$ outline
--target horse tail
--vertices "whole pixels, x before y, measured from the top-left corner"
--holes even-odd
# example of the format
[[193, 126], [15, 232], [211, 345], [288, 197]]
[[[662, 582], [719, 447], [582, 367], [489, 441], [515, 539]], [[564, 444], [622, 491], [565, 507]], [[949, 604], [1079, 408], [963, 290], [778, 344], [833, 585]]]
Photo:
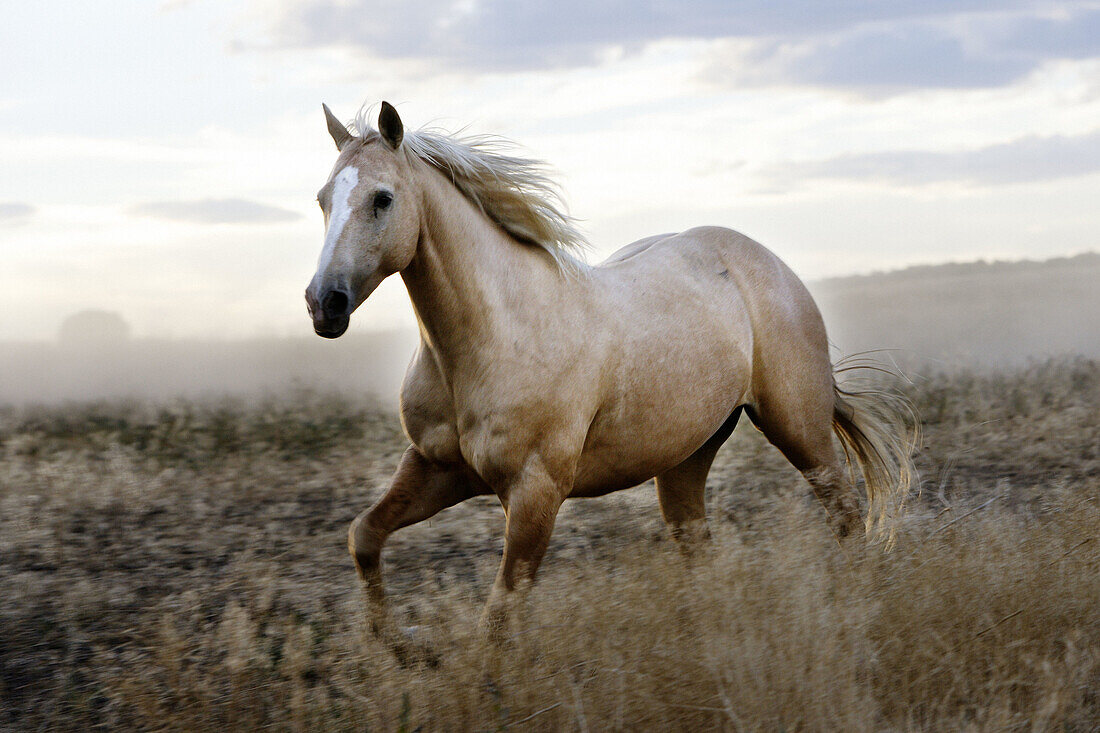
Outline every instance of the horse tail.
[[850, 469], [855, 459], [864, 478], [868, 507], [866, 525], [867, 531], [892, 544], [895, 535], [891, 521], [900, 517], [913, 484], [919, 482], [911, 457], [920, 443], [920, 423], [911, 401], [895, 389], [850, 381], [842, 388], [836, 384], [836, 375], [857, 370], [884, 372], [896, 377], [897, 372], [865, 359], [848, 358], [834, 366], [834, 395], [833, 430], [840, 441]]

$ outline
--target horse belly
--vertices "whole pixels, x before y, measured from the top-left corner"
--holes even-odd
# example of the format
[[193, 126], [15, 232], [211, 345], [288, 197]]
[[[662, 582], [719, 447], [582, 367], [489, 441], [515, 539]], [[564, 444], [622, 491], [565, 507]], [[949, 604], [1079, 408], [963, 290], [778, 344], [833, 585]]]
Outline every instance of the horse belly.
[[579, 461], [572, 496], [596, 496], [637, 485], [681, 463], [698, 449], [716, 432], [743, 401], [748, 389], [749, 369], [737, 369], [732, 359], [725, 369], [691, 385], [691, 389], [626, 394], [600, 411], [593, 422]]
[[695, 414], [696, 420], [679, 420], [669, 416], [662, 426], [653, 425], [634, 430], [609, 430], [605, 437], [595, 436], [580, 457], [576, 479], [571, 497], [597, 496], [637, 485], [679, 464], [702, 446], [722, 425], [736, 407], [732, 402], [718, 410], [711, 410], [705, 415]]

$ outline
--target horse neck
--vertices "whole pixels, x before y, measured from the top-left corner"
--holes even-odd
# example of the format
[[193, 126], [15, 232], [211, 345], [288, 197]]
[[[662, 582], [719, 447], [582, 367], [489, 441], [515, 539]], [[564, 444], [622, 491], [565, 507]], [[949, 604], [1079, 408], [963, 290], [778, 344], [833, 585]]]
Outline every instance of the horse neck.
[[494, 340], [506, 338], [544, 302], [563, 277], [549, 254], [540, 248], [518, 242], [492, 221], [438, 172], [432, 169], [421, 171], [422, 184], [421, 225], [417, 251], [409, 265], [401, 273], [417, 316], [423, 340], [442, 358], [442, 364], [454, 366], [462, 359], [492, 354], [490, 347]]

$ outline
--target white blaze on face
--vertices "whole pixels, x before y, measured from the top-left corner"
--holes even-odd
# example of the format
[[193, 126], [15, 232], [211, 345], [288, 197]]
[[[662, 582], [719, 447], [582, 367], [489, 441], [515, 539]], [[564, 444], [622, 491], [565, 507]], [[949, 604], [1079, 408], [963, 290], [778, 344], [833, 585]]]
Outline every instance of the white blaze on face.
[[322, 273], [328, 268], [344, 228], [351, 215], [351, 209], [349, 203], [350, 195], [358, 182], [358, 169], [354, 166], [347, 166], [335, 176], [332, 197], [332, 203], [324, 245], [318, 263], [318, 272]]

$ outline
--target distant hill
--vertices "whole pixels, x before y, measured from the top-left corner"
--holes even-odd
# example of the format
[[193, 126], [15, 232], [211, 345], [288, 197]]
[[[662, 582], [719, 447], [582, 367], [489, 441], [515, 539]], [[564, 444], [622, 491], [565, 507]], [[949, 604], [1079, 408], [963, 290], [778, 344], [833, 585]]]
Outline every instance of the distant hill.
[[819, 281], [808, 284], [823, 313], [832, 343], [841, 354], [881, 348], [898, 349], [897, 359], [910, 364], [933, 364], [948, 368], [955, 366], [1009, 366], [1048, 356], [1078, 353], [1100, 359], [1100, 253], [1090, 253], [1044, 261], [978, 262], [913, 267], [897, 271]]
[[[836, 355], [875, 349], [896, 349], [889, 355], [901, 364], [924, 370], [1008, 366], [1052, 355], [1079, 354], [1100, 359], [1100, 254], [1093, 253], [1038, 262], [981, 262], [912, 267], [903, 270], [808, 283], [822, 310]], [[0, 343], [0, 404], [112, 397], [161, 397], [261, 393], [300, 386], [377, 395], [392, 405], [417, 339], [413, 331], [346, 336], [333, 342], [314, 337], [223, 342], [113, 339], [109, 347], [67, 338], [57, 343]]]

